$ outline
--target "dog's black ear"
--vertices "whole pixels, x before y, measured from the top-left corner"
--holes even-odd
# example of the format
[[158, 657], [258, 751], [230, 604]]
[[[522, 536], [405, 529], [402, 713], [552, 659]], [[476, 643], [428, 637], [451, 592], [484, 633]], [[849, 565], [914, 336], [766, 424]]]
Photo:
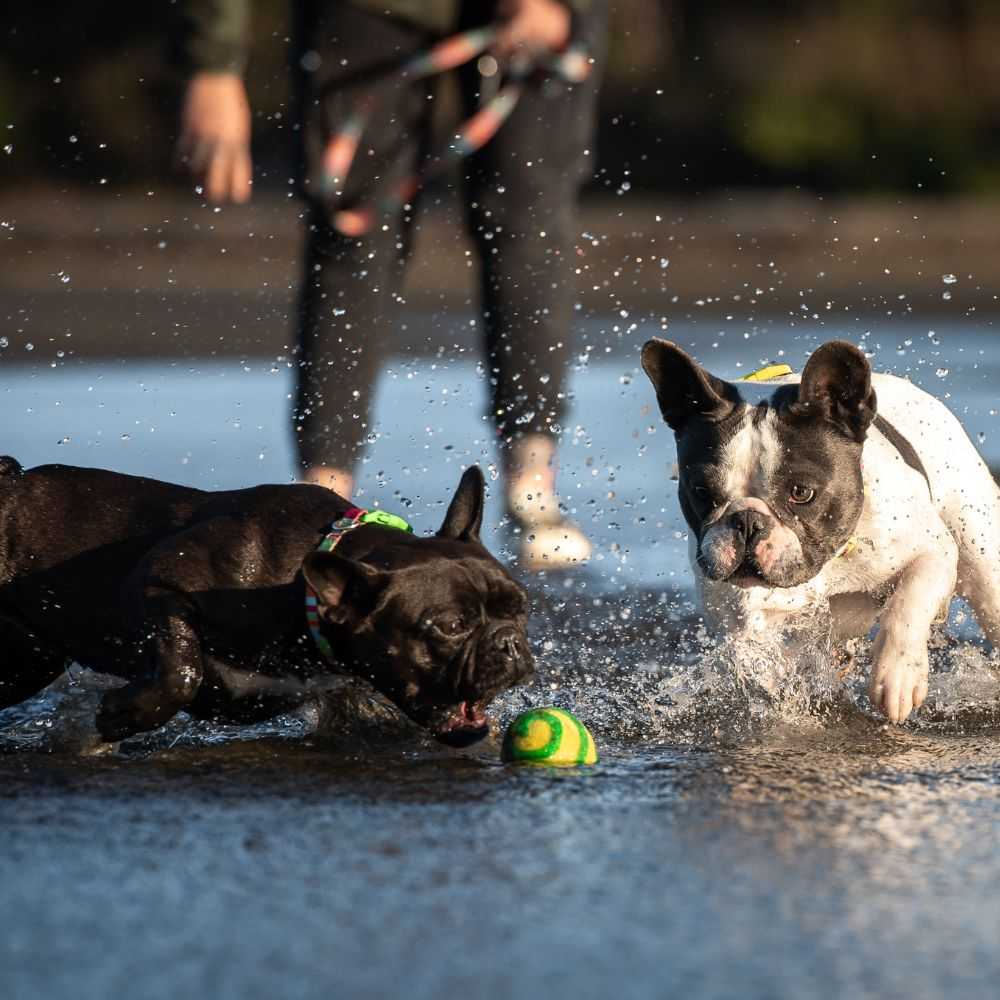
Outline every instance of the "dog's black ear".
[[803, 371], [799, 387], [798, 400], [791, 408], [793, 415], [804, 417], [818, 417], [831, 423], [849, 437], [859, 442], [864, 440], [868, 427], [875, 418], [877, 406], [876, 395], [871, 383], [871, 367], [865, 354], [852, 344], [842, 341], [831, 341], [818, 348], [810, 357]]
[[711, 375], [675, 344], [658, 338], [652, 338], [644, 344], [641, 355], [641, 365], [654, 386], [662, 415], [669, 426], [677, 432], [691, 416], [701, 416], [711, 420], [720, 420], [729, 415], [738, 401], [738, 394], [733, 386]]
[[389, 575], [360, 562], [349, 559], [332, 552], [315, 551], [309, 554], [304, 560], [302, 568], [304, 579], [316, 593], [321, 606], [320, 613], [325, 620], [339, 624], [355, 621], [370, 612], [374, 607], [378, 596], [388, 583]]
[[477, 465], [471, 465], [464, 473], [451, 501], [443, 523], [437, 534], [443, 538], [470, 541], [478, 541], [482, 522], [485, 499], [485, 480], [482, 472]]

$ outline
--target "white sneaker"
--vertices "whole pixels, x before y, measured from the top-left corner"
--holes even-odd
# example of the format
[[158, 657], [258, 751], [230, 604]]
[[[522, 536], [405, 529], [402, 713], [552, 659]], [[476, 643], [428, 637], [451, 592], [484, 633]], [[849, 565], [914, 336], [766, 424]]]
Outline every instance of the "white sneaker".
[[513, 444], [511, 460], [508, 469], [506, 506], [507, 514], [515, 539], [519, 565], [530, 571], [565, 568], [578, 565], [589, 559], [593, 547], [580, 528], [566, 518], [554, 488], [555, 445], [552, 439], [542, 435], [530, 435]]
[[592, 551], [592, 545], [579, 527], [568, 520], [564, 520], [557, 524], [549, 524], [532, 527], [518, 525], [515, 519], [518, 542], [518, 564], [528, 571], [557, 570], [578, 566], [589, 559]]

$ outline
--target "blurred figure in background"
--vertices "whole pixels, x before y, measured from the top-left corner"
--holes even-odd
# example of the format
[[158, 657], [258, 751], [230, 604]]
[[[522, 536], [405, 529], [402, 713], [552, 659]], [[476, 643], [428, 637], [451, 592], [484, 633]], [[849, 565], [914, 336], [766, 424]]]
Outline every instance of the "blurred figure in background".
[[[452, 33], [498, 23], [491, 61], [471, 61], [457, 70], [465, 117], [476, 113], [487, 70], [526, 56], [542, 59], [577, 44], [594, 60], [588, 77], [575, 85], [549, 76], [530, 80], [512, 113], [493, 138], [461, 163], [467, 225], [479, 255], [482, 315], [493, 417], [500, 440], [507, 513], [519, 533], [522, 564], [530, 568], [556, 567], [587, 559], [591, 546], [578, 527], [565, 519], [556, 492], [556, 444], [566, 408], [565, 392], [573, 291], [575, 210], [580, 184], [589, 175], [597, 89], [604, 53], [606, 0], [299, 0], [291, 59], [296, 85], [298, 187], [307, 204], [304, 262], [296, 331], [300, 353], [294, 426], [303, 478], [352, 496], [355, 467], [372, 424], [370, 409], [377, 372], [389, 354], [397, 299], [410, 250], [413, 212], [398, 204], [378, 211], [369, 231], [349, 236], [334, 225], [335, 212], [323, 174], [326, 147], [386, 74]], [[188, 74], [177, 153], [213, 202], [245, 202], [251, 194], [251, 113], [243, 78], [247, 62], [250, 0], [185, 0], [183, 54]], [[400, 79], [387, 93], [381, 89], [335, 207], [376, 204], [378, 195], [419, 172], [430, 149], [431, 81]]]

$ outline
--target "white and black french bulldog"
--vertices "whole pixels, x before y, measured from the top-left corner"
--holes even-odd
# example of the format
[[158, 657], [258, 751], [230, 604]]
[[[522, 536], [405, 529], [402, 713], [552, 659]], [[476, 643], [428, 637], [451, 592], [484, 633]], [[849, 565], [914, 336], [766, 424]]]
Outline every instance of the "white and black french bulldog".
[[[273, 485], [216, 493], [102, 470], [52, 465], [25, 470], [11, 457], [0, 458], [0, 709], [23, 701], [53, 681], [71, 660], [129, 681], [105, 694], [96, 723], [109, 742], [160, 726], [182, 709], [199, 718], [237, 722], [269, 718], [315, 696], [331, 673], [363, 677], [417, 723], [446, 744], [463, 746], [488, 733], [487, 705], [498, 693], [528, 678], [534, 666], [526, 635], [527, 595], [479, 541], [485, 483], [478, 466], [466, 469], [438, 534], [428, 538], [376, 523], [360, 523], [345, 532], [333, 552], [316, 550], [328, 531], [354, 507], [334, 492], [316, 485]], [[307, 584], [315, 596], [313, 624], [307, 615]]]
[[1000, 649], [1000, 490], [957, 418], [938, 400], [903, 378], [871, 372], [867, 357], [849, 342], [828, 342], [813, 352], [802, 373], [764, 382], [729, 382], [711, 375], [674, 343], [652, 338], [642, 349], [642, 366], [655, 387], [662, 415], [676, 436], [680, 505], [691, 531], [691, 560], [705, 613], [718, 628], [749, 631], [782, 629], [828, 605], [836, 640], [865, 634], [878, 622], [869, 689], [871, 700], [894, 722], [901, 722], [926, 699], [928, 688], [928, 640], [930, 627], [956, 593], [968, 600], [989, 642]]

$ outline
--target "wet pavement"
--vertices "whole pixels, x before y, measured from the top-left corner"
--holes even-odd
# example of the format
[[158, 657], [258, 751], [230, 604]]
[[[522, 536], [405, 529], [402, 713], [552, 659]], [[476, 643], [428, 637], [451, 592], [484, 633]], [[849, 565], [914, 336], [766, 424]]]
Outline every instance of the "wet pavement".
[[[637, 364], [637, 347], [656, 327], [593, 321], [581, 329], [561, 476], [567, 501], [596, 543], [598, 557], [586, 572], [532, 581], [538, 679], [496, 706], [500, 725], [526, 704], [560, 703], [591, 725], [603, 758], [595, 768], [560, 771], [501, 765], [496, 741], [459, 754], [388, 726], [347, 733], [312, 711], [248, 731], [180, 721], [109, 754], [83, 757], [71, 747], [90, 722], [95, 696], [86, 677], [0, 716], [0, 876], [6, 912], [0, 942], [0, 996], [15, 998], [166, 997], [521, 997], [525, 993], [585, 997], [980, 997], [996, 991], [1000, 929], [1000, 685], [996, 668], [958, 612], [935, 650], [931, 700], [913, 723], [890, 729], [869, 712], [860, 675], [840, 684], [821, 654], [791, 678], [762, 652], [707, 643], [692, 618], [681, 520], [669, 474], [673, 448]], [[26, 464], [59, 461], [110, 467], [214, 489], [293, 477], [287, 410], [292, 371], [283, 356], [90, 361], [55, 357], [17, 366], [1, 352], [4, 448]], [[433, 530], [464, 464], [496, 462], [471, 343], [466, 354], [414, 350], [390, 360], [383, 375], [360, 499], [406, 513], [419, 532]], [[744, 335], [700, 324], [668, 330], [721, 374], [735, 375], [779, 358], [798, 367], [815, 344], [836, 334], [864, 340], [879, 367], [909, 374], [955, 407], [995, 468], [1000, 462], [1000, 343], [988, 321], [946, 325], [899, 321], [839, 327], [775, 321]], [[497, 483], [491, 480], [487, 542], [503, 554]]]

